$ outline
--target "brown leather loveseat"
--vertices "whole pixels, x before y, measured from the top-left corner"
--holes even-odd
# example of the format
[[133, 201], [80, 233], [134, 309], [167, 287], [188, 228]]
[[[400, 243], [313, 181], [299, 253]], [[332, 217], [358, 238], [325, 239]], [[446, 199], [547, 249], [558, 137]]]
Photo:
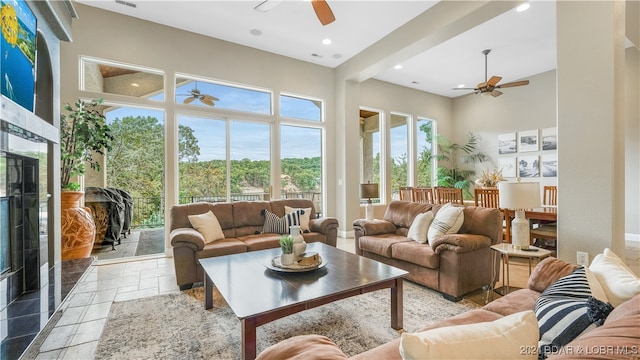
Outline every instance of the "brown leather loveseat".
[[[279, 247], [280, 234], [270, 233], [263, 233], [263, 227], [265, 220], [263, 210], [267, 210], [282, 218], [285, 213], [285, 207], [311, 209], [309, 216], [309, 231], [302, 234], [306, 242], [322, 242], [336, 247], [338, 223], [337, 219], [329, 217], [317, 218], [312, 201], [307, 199], [286, 199], [267, 201], [241, 201], [229, 203], [210, 203], [204, 202], [188, 204], [176, 205], [171, 208], [170, 229], [170, 240], [173, 250], [177, 283], [182, 290], [192, 287], [193, 283], [204, 281], [204, 273], [197, 259]], [[188, 216], [206, 213], [211, 210], [220, 224], [225, 238], [205, 244], [203, 235], [192, 226]]]
[[[469, 206], [464, 208], [464, 221], [458, 233], [440, 236], [432, 244], [416, 242], [407, 238], [408, 231], [416, 215], [432, 210], [435, 214], [444, 206], [402, 201], [391, 201], [382, 220], [377, 219], [371, 220], [358, 219], [353, 222], [355, 237], [355, 253], [408, 271], [407, 279], [441, 292], [449, 300], [458, 301], [463, 295], [491, 284], [491, 245], [502, 242], [502, 231], [503, 213], [497, 209]], [[499, 271], [496, 263], [493, 272]]]

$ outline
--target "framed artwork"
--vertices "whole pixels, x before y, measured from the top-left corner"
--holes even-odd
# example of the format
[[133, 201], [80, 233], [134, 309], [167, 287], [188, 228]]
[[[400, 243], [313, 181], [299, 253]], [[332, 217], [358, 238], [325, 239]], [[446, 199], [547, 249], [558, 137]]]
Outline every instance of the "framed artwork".
[[500, 155], [505, 154], [517, 153], [516, 133], [514, 132], [512, 133], [502, 134], [498, 135], [498, 152]]
[[533, 156], [524, 156], [518, 157], [517, 161], [518, 165], [518, 176], [522, 178], [529, 177], [540, 177], [539, 168], [539, 157], [536, 155]]
[[499, 158], [498, 161], [498, 169], [501, 170], [503, 178], [504, 177], [517, 177], [516, 164], [516, 158], [514, 157], [506, 157], [504, 158]]
[[527, 152], [538, 151], [538, 129], [534, 130], [524, 131], [518, 133], [519, 137], [519, 152]]
[[542, 129], [541, 139], [542, 149], [543, 150], [557, 150], [557, 128], [555, 127], [553, 128], [548, 128]]
[[557, 154], [553, 154], [549, 155], [542, 155], [541, 159], [542, 164], [541, 169], [543, 177], [557, 177]]

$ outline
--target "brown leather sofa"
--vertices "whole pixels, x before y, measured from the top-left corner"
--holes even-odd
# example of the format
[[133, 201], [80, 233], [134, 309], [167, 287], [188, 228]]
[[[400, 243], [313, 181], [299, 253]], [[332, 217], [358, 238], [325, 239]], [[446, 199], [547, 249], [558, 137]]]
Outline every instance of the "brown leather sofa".
[[[460, 300], [463, 295], [489, 285], [491, 281], [491, 245], [502, 242], [502, 231], [503, 213], [498, 209], [470, 206], [464, 208], [464, 221], [458, 233], [440, 236], [433, 244], [415, 242], [407, 238], [408, 231], [416, 215], [431, 210], [436, 214], [443, 205], [435, 205], [402, 201], [391, 201], [382, 220], [370, 220], [358, 219], [353, 222], [355, 237], [355, 253], [408, 271], [407, 279], [441, 292], [445, 298], [454, 301]], [[498, 268], [497, 263], [493, 270], [497, 274]]]
[[[197, 259], [279, 247], [279, 234], [271, 233], [262, 233], [265, 219], [262, 210], [267, 210], [281, 217], [285, 214], [285, 206], [296, 208], [311, 208], [309, 227], [310, 231], [302, 234], [306, 242], [322, 242], [336, 247], [338, 223], [337, 219], [329, 217], [317, 218], [312, 201], [305, 199], [285, 199], [268, 201], [241, 201], [229, 203], [210, 203], [204, 202], [176, 205], [170, 209], [170, 240], [173, 250], [177, 283], [182, 290], [190, 288], [196, 283], [204, 281], [204, 273]], [[224, 239], [205, 244], [203, 235], [193, 228], [187, 216], [207, 213], [210, 209], [218, 220], [224, 233]]]
[[[608, 315], [603, 325], [582, 334], [564, 346], [563, 350], [549, 356], [548, 360], [575, 359], [584, 359], [595, 360], [600, 359], [619, 360], [637, 359], [640, 348], [640, 294], [615, 307]], [[463, 313], [428, 326], [420, 331], [450, 326], [494, 321], [508, 315], [527, 310], [533, 310], [536, 302], [542, 291], [562, 277], [571, 273], [577, 267], [555, 258], [549, 257], [540, 262], [530, 276], [527, 288], [518, 290], [489, 303], [482, 308]], [[334, 360], [347, 359], [346, 355], [327, 337], [319, 335], [302, 335], [287, 339], [266, 349], [258, 356], [257, 360], [303, 359], [308, 360], [333, 359]], [[350, 358], [352, 360], [401, 360], [400, 347], [400, 335], [398, 338]], [[470, 359], [478, 358], [472, 354], [469, 354]]]

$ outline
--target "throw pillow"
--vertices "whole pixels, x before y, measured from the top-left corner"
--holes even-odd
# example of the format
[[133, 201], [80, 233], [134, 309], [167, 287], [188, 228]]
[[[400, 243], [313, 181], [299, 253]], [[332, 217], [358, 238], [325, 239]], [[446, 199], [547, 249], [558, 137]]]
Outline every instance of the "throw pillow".
[[217, 218], [210, 209], [207, 213], [195, 215], [189, 215], [188, 218], [192, 226], [199, 232], [203, 235], [205, 244], [212, 242], [217, 240], [224, 239], [224, 234], [220, 224]]
[[584, 266], [580, 266], [570, 274], [560, 279], [543, 291], [537, 300], [534, 308], [539, 325], [540, 338], [539, 345], [540, 358], [544, 359], [549, 355], [557, 352], [565, 345], [582, 334], [602, 324], [613, 307], [609, 304], [596, 299], [592, 295]]
[[608, 299], [612, 304], [615, 307], [628, 300], [640, 292], [640, 278], [626, 265], [622, 259], [609, 249], [605, 248], [603, 253], [595, 256], [589, 268], [594, 274], [603, 288], [606, 294]]
[[422, 243], [427, 243], [427, 234], [430, 226], [434, 218], [432, 210], [427, 212], [418, 214], [414, 219], [409, 229], [407, 237], [412, 240]]
[[404, 360], [449, 359], [537, 359], [536, 348], [538, 337], [538, 324], [534, 312], [530, 310], [512, 314], [491, 322], [485, 322], [444, 327], [432, 329], [417, 333], [402, 333], [400, 343], [400, 352]]
[[278, 217], [278, 216], [265, 209], [263, 213], [265, 217], [265, 221], [263, 227], [263, 233], [289, 234], [289, 227], [293, 225], [300, 225], [300, 211], [295, 211], [291, 213], [286, 214], [282, 217]]
[[295, 211], [300, 211], [300, 223], [301, 231], [305, 232], [309, 232], [310, 230], [310, 220], [311, 208], [294, 208], [287, 206], [284, 207], [286, 215]]
[[443, 235], [457, 233], [464, 221], [464, 207], [460, 206], [455, 206], [449, 203], [445, 205], [436, 213], [428, 231], [428, 238], [429, 244], [432, 244], [435, 239]]

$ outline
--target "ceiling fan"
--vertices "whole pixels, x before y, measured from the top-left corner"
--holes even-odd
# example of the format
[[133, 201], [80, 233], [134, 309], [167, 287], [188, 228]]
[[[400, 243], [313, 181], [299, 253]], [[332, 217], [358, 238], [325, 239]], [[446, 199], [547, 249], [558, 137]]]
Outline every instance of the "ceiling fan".
[[[319, 20], [323, 26], [331, 23], [335, 21], [335, 17], [331, 9], [326, 0], [311, 0], [312, 6]], [[254, 6], [254, 10], [262, 12], [266, 12], [272, 9], [284, 0], [265, 0], [255, 7]]]
[[496, 97], [502, 95], [503, 93], [497, 89], [527, 85], [529, 84], [529, 80], [524, 80], [507, 83], [499, 85], [498, 86], [498, 82], [503, 78], [499, 76], [493, 76], [487, 80], [487, 57], [491, 50], [487, 49], [482, 51], [482, 53], [485, 57], [485, 81], [479, 84], [474, 88], [455, 88], [452, 90], [473, 90], [477, 94], [483, 94], [490, 95]]
[[196, 80], [194, 89], [190, 90], [188, 94], [178, 94], [178, 96], [189, 96], [182, 102], [185, 104], [189, 104], [197, 99], [204, 104], [211, 106], [215, 106], [214, 101], [220, 101], [217, 97], [210, 95], [201, 93], [201, 92], [197, 87], [197, 82]]

